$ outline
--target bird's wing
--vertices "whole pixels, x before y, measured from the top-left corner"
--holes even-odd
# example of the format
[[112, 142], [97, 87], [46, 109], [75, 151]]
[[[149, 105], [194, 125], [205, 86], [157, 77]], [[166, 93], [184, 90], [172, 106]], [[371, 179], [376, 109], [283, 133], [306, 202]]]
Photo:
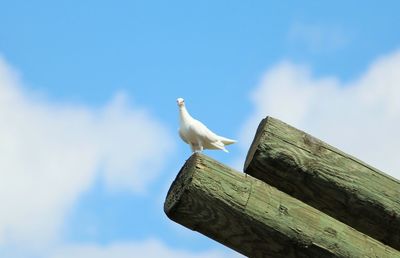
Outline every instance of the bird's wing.
[[192, 122], [191, 129], [197, 135], [202, 138], [203, 141], [210, 142], [215, 142], [219, 140], [218, 136], [205, 126], [204, 124], [197, 120], [193, 120]]
[[178, 129], [178, 132], [180, 137], [185, 143], [189, 144], [189, 143], [186, 139], [182, 133], [181, 129]]

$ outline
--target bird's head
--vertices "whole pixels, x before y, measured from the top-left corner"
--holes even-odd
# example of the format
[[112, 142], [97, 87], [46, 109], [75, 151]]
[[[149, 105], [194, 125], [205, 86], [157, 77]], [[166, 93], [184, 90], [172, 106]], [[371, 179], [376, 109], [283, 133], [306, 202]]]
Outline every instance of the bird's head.
[[178, 106], [181, 107], [185, 106], [185, 103], [183, 98], [178, 98], [177, 101]]

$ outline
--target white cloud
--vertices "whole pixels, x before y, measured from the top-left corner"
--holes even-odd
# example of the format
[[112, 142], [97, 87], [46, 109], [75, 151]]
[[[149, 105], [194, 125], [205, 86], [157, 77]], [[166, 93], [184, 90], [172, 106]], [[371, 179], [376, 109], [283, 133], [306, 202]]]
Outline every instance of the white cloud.
[[144, 192], [151, 181], [157, 176], [173, 145], [169, 131], [144, 110], [129, 106], [123, 95], [118, 95], [108, 104], [102, 108], [97, 109], [81, 106], [51, 103], [33, 96], [24, 90], [17, 73], [0, 57], [0, 205], [1, 211], [0, 220], [0, 246], [15, 243], [37, 247], [56, 240], [65, 214], [83, 191], [87, 190], [101, 171], [105, 184], [113, 191], [124, 190], [139, 193]]
[[335, 77], [316, 78], [307, 67], [293, 64], [289, 62], [283, 62], [273, 67], [267, 71], [260, 84], [250, 95], [256, 111], [249, 119], [243, 129], [241, 138], [242, 146], [247, 150], [254, 135], [257, 126], [261, 119], [268, 115], [278, 118], [323, 140], [355, 156], [395, 177], [400, 178], [400, 160], [398, 156], [398, 150], [400, 146], [400, 138], [398, 134], [400, 127], [400, 50], [389, 55], [380, 58], [372, 63], [367, 71], [358, 78], [349, 83], [344, 83]]
[[348, 34], [344, 29], [337, 26], [327, 25], [313, 24], [309, 24], [301, 22], [297, 22], [293, 23], [288, 33], [288, 39], [290, 43], [293, 43], [297, 46], [303, 46], [309, 51], [313, 53], [317, 53], [335, 50], [339, 49], [346, 46], [350, 42]]
[[64, 246], [54, 251], [46, 257], [51, 258], [68, 258], [72, 257], [77, 258], [128, 258], [135, 257], [158, 258], [160, 257], [165, 258], [204, 258], [243, 257], [243, 256], [232, 251], [223, 252], [219, 251], [190, 252], [181, 250], [175, 250], [168, 247], [156, 240], [149, 240], [141, 242], [119, 242], [106, 246], [93, 245], [95, 244]]

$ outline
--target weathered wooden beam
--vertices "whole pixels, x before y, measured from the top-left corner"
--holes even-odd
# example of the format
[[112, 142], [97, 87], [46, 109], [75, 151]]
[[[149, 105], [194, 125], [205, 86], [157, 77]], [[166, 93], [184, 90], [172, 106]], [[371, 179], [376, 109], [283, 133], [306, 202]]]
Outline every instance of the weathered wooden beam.
[[[289, 194], [368, 235], [400, 251], [400, 181], [385, 174], [355, 158], [319, 140], [308, 134], [271, 117], [267, 117], [260, 124], [246, 159], [244, 171], [249, 174]], [[367, 146], [367, 139], [365, 148], [373, 148], [373, 146]]]
[[169, 190], [164, 206], [164, 211], [170, 219], [191, 229], [199, 232], [249, 257], [255, 258], [260, 257], [297, 257], [400, 257], [400, 253], [393, 249], [365, 235], [300, 201], [255, 178], [235, 171], [201, 154], [194, 154], [184, 165]]

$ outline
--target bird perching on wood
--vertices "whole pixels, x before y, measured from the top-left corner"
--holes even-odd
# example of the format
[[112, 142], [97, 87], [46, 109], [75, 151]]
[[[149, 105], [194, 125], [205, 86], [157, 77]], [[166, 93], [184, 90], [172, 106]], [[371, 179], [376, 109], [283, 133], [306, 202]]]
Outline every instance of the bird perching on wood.
[[201, 152], [205, 149], [213, 149], [222, 150], [225, 152], [229, 152], [224, 146], [238, 142], [235, 140], [229, 139], [218, 135], [213, 132], [207, 128], [204, 124], [190, 116], [185, 106], [184, 99], [178, 97], [177, 102], [179, 108], [180, 122], [179, 135], [184, 142], [190, 145], [192, 152]]

